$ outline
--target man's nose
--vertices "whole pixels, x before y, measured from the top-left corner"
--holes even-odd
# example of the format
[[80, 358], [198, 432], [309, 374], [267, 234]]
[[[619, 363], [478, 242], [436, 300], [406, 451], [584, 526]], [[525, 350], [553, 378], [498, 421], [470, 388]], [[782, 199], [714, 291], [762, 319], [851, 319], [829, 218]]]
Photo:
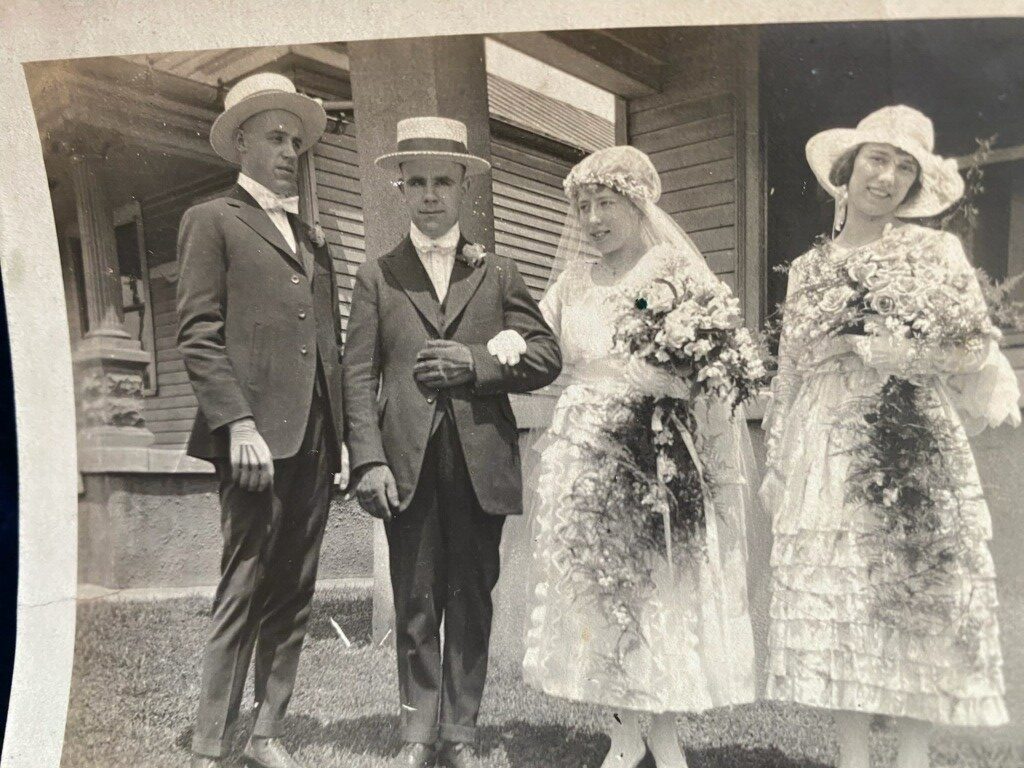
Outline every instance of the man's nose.
[[437, 197], [437, 188], [431, 184], [427, 184], [424, 188], [424, 195], [425, 199], [431, 200], [435, 200]]
[[294, 147], [289, 143], [284, 143], [282, 155], [287, 159], [294, 159], [298, 157], [298, 153]]

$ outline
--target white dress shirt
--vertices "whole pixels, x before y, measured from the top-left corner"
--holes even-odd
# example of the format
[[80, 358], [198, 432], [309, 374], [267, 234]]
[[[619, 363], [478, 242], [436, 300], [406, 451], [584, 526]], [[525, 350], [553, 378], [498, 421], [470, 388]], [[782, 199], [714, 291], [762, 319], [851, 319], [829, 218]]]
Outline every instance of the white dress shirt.
[[432, 239], [412, 224], [410, 234], [412, 242], [433, 286], [439, 302], [443, 302], [447, 294], [455, 261], [456, 251], [460, 237], [460, 228], [457, 223], [444, 235], [436, 240]]
[[294, 232], [288, 219], [287, 213], [298, 214], [298, 197], [281, 197], [263, 185], [242, 173], [238, 179], [239, 186], [246, 190], [267, 213], [269, 217], [286, 241], [293, 253], [297, 253], [297, 245]]

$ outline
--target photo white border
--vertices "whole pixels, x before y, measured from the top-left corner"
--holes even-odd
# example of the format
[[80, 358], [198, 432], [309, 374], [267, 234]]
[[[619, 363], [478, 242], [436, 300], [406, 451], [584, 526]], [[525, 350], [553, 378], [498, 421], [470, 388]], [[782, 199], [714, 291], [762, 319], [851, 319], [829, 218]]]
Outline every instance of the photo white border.
[[0, 261], [7, 308], [15, 386], [20, 508], [20, 543], [16, 658], [8, 721], [0, 766], [14, 768], [60, 765], [74, 647], [77, 541], [77, 480], [74, 401], [69, 338], [56, 235], [39, 137], [22, 66], [24, 62], [98, 56], [446, 34], [476, 34], [535, 30], [941, 18], [1024, 17], [1022, 0], [851, 0], [824, 10], [820, 0], [776, 0], [739, 3], [728, 0], [575, 0], [553, 3], [548, 0], [289, 0], [204, 0], [76, 0], [6, 0], [0, 10], [0, 135], [7, 138], [0, 164]]

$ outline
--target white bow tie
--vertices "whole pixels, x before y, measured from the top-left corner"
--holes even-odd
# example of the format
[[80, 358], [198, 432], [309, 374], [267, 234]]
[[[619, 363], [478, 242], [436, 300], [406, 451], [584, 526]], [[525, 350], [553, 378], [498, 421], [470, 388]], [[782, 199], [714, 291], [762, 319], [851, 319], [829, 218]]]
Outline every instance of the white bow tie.
[[436, 255], [445, 256], [454, 254], [456, 247], [438, 244], [432, 242], [422, 247], [421, 252], [425, 255]]
[[268, 212], [271, 211], [279, 210], [296, 215], [298, 214], [298, 196], [292, 196], [288, 197], [277, 197], [267, 200], [265, 208]]

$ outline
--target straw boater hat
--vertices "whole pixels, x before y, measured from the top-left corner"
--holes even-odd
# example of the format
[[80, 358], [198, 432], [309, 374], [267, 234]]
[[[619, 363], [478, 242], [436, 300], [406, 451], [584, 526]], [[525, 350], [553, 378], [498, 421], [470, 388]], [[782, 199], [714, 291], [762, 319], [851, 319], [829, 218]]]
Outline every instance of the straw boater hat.
[[855, 129], [841, 128], [826, 130], [812, 137], [806, 145], [807, 160], [821, 186], [834, 198], [841, 197], [841, 192], [828, 178], [835, 164], [847, 151], [865, 143], [888, 144], [913, 156], [920, 166], [920, 190], [897, 209], [896, 216], [903, 218], [921, 218], [935, 216], [953, 205], [964, 193], [964, 181], [959, 173], [956, 161], [942, 158], [934, 153], [934, 133], [932, 121], [919, 111], [904, 105], [897, 105], [882, 108], [866, 116]]
[[464, 166], [468, 175], [484, 173], [490, 169], [490, 163], [484, 159], [469, 153], [466, 125], [458, 120], [438, 117], [414, 117], [401, 120], [397, 125], [397, 151], [383, 155], [375, 160], [378, 166], [386, 170], [398, 172], [401, 162], [420, 157], [433, 157], [449, 159]]
[[293, 82], [283, 75], [268, 72], [251, 75], [237, 82], [226, 94], [224, 112], [214, 121], [210, 135], [210, 142], [217, 154], [232, 164], [238, 165], [240, 161], [235, 143], [235, 132], [247, 119], [262, 111], [277, 109], [288, 111], [300, 119], [302, 126], [302, 141], [303, 151], [310, 148], [320, 139], [326, 127], [327, 115], [322, 105], [313, 99], [296, 92]]

